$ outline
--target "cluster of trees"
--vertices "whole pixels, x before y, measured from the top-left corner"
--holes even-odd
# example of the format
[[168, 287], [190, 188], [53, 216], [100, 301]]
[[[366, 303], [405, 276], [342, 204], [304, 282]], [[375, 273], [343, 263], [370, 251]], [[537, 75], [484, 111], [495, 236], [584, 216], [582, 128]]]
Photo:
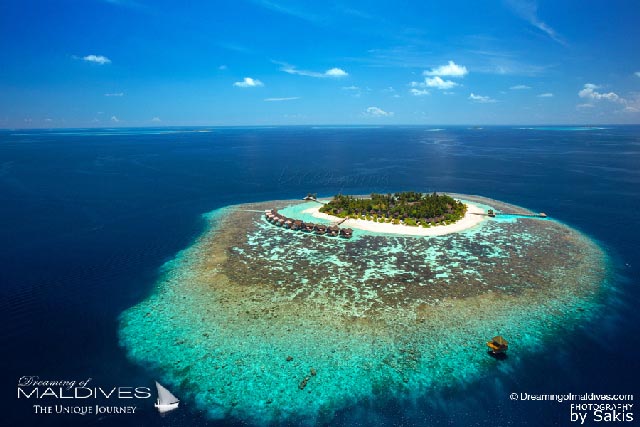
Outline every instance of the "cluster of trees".
[[445, 194], [424, 194], [416, 192], [403, 192], [392, 194], [371, 194], [371, 198], [358, 198], [351, 196], [339, 194], [334, 196], [333, 200], [321, 207], [319, 211], [342, 218], [348, 217], [361, 218], [382, 222], [403, 223], [409, 225], [418, 225], [429, 226], [433, 224], [454, 222], [462, 218], [466, 212], [466, 205]]

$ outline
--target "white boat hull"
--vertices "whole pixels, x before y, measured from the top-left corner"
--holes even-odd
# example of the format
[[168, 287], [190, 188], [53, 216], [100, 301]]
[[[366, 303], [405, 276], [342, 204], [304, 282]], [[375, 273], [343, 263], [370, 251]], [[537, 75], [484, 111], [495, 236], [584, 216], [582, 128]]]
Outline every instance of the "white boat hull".
[[157, 408], [160, 413], [163, 413], [171, 411], [178, 408], [179, 402], [174, 402], [176, 403], [166, 404], [160, 404], [156, 403], [154, 406]]

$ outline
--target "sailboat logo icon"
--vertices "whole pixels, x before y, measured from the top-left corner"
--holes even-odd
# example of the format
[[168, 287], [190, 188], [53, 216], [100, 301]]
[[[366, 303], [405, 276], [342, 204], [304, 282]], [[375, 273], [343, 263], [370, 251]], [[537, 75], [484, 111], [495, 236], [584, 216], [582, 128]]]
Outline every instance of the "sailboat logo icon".
[[168, 390], [156, 381], [156, 386], [158, 394], [158, 399], [154, 406], [157, 408], [160, 413], [168, 412], [178, 408], [179, 400]]

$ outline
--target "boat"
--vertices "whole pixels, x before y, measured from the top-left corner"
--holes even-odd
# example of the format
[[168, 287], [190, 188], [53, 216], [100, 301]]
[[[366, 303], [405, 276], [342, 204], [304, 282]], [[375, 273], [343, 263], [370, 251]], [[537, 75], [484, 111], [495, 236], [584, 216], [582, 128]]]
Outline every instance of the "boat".
[[487, 342], [487, 346], [491, 349], [490, 352], [495, 355], [500, 354], [505, 354], [508, 349], [508, 342], [501, 336], [495, 336], [492, 340]]
[[164, 413], [178, 408], [179, 400], [168, 390], [156, 381], [156, 385], [158, 394], [158, 399], [154, 406], [157, 408], [160, 413]]

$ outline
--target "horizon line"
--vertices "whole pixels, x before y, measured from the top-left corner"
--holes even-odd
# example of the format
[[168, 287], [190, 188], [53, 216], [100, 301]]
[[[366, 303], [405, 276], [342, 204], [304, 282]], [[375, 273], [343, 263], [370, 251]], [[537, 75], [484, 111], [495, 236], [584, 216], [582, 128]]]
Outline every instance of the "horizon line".
[[0, 127], [0, 131], [35, 130], [76, 130], [80, 129], [93, 130], [122, 129], [158, 129], [181, 128], [263, 128], [268, 127], [272, 128], [281, 127], [340, 127], [344, 128], [353, 127], [445, 127], [509, 127], [513, 126], [552, 127], [570, 126], [575, 127], [628, 126], [640, 126], [640, 123], [592, 123], [588, 124], [584, 123], [516, 123], [494, 124], [474, 124], [470, 123], [466, 124], [416, 124], [406, 123], [390, 124], [359, 123], [355, 124], [251, 124], [243, 125], [239, 124], [235, 125], [156, 125], [113, 126], [89, 127]]

